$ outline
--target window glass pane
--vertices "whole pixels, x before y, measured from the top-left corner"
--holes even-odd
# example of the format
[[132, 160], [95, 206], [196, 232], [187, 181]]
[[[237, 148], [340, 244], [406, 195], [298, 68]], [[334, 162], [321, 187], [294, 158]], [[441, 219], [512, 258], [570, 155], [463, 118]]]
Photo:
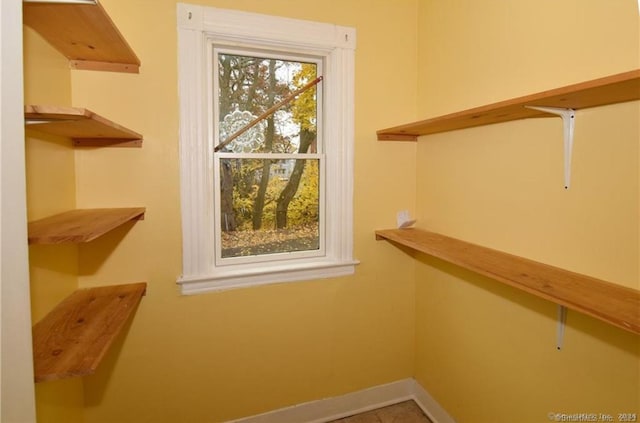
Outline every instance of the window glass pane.
[[319, 186], [319, 159], [290, 159], [276, 160], [272, 159], [220, 158], [221, 199], [220, 203], [221, 227], [221, 257], [223, 258], [318, 250], [320, 241], [319, 216], [320, 191]]
[[[217, 56], [218, 104], [218, 137], [217, 144], [222, 143], [243, 127], [261, 116], [272, 107], [280, 103], [296, 90], [318, 77], [318, 67], [316, 63], [279, 59], [255, 57], [218, 52]], [[315, 153], [317, 149], [316, 143], [318, 110], [316, 90], [314, 86], [298, 96], [292, 101], [278, 108], [276, 112], [266, 117], [220, 150], [224, 152], [247, 153]]]

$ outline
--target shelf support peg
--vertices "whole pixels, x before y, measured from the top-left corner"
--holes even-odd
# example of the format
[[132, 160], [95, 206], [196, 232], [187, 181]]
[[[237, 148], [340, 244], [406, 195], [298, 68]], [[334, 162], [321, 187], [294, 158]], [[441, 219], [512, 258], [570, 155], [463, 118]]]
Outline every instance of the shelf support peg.
[[536, 110], [555, 115], [560, 116], [563, 121], [564, 145], [564, 188], [568, 190], [570, 186], [571, 168], [571, 164], [573, 144], [575, 123], [575, 110], [567, 108], [544, 107], [534, 106], [524, 106], [527, 108]]

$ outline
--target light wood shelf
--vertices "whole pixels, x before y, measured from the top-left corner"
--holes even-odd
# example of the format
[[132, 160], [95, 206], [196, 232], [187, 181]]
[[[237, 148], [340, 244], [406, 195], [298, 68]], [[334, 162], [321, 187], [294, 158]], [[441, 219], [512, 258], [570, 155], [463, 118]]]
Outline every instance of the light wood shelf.
[[110, 231], [132, 220], [140, 220], [144, 218], [145, 208], [141, 207], [134, 208], [114, 208], [80, 209], [66, 212], [28, 223], [28, 238], [29, 244], [52, 244], [89, 242]]
[[[138, 305], [146, 290], [146, 282], [78, 290], [58, 305], [43, 319], [33, 327], [34, 369], [36, 382], [88, 375], [93, 373]], [[31, 27], [68, 59], [71, 68], [77, 69], [139, 73], [140, 61], [98, 1], [93, 4], [40, 3], [25, 0], [23, 7], [23, 23]], [[25, 107], [25, 123], [30, 130], [70, 138], [75, 146], [102, 146], [141, 147], [143, 136], [85, 109], [70, 107], [31, 105]], [[131, 208], [90, 209], [74, 210], [32, 222], [28, 224], [29, 244], [51, 244], [88, 242], [130, 221], [144, 219], [145, 207]]]
[[25, 110], [25, 122], [28, 128], [40, 132], [70, 138], [75, 146], [107, 146], [130, 147], [140, 147], [142, 143], [142, 135], [115, 123], [89, 110], [82, 108], [41, 105], [26, 105]]
[[25, 2], [23, 6], [23, 19], [24, 23], [35, 30], [55, 48], [68, 58], [71, 68], [78, 69], [139, 73], [140, 61], [99, 2], [95, 4], [60, 4]]
[[636, 334], [640, 334], [640, 291], [555, 267], [524, 258], [419, 229], [390, 229], [375, 231], [376, 239], [385, 239], [412, 249], [454, 264], [568, 308], [585, 314]]
[[134, 312], [146, 290], [146, 283], [125, 284], [77, 290], [58, 305], [33, 327], [34, 369], [36, 382], [40, 382], [88, 375], [94, 373], [99, 364], [133, 312]]
[[416, 141], [419, 136], [451, 131], [455, 130], [516, 120], [530, 118], [554, 116], [547, 113], [526, 108], [525, 106], [535, 106], [578, 109], [594, 107], [636, 100], [640, 100], [640, 69], [631, 71], [521, 97], [415, 122], [389, 128], [377, 131], [377, 139], [383, 141]]

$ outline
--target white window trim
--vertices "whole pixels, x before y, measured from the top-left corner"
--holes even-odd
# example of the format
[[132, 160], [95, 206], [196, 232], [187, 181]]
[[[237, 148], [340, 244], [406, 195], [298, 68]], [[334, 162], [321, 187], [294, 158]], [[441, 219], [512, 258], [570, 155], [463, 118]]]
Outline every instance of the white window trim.
[[[180, 125], [181, 203], [183, 240], [183, 273], [178, 279], [183, 295], [278, 282], [290, 282], [341, 276], [353, 274], [358, 261], [353, 259], [353, 243], [354, 71], [355, 29], [327, 24], [179, 3], [177, 7]], [[213, 185], [210, 177], [213, 167], [213, 148], [209, 140], [209, 112], [207, 88], [206, 61], [210, 55], [206, 52], [209, 39], [240, 46], [261, 46], [324, 56], [326, 74], [324, 81], [325, 120], [330, 123], [325, 127], [326, 177], [326, 203], [339, 206], [325, 208], [326, 228], [326, 252], [325, 256], [294, 260], [281, 260], [246, 266], [216, 266], [214, 252]]]

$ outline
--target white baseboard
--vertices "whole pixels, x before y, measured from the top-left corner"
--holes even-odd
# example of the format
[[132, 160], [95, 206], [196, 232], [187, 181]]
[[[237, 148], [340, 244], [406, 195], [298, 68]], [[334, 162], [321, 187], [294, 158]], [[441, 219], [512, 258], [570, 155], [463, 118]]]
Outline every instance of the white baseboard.
[[253, 416], [227, 422], [228, 423], [322, 423], [413, 399], [434, 423], [455, 423], [454, 419], [429, 395], [427, 391], [412, 378], [398, 381], [339, 396], [304, 403]]
[[425, 413], [433, 423], [456, 423], [455, 419], [451, 416], [448, 413], [418, 382], [412, 379], [413, 383], [413, 399]]

